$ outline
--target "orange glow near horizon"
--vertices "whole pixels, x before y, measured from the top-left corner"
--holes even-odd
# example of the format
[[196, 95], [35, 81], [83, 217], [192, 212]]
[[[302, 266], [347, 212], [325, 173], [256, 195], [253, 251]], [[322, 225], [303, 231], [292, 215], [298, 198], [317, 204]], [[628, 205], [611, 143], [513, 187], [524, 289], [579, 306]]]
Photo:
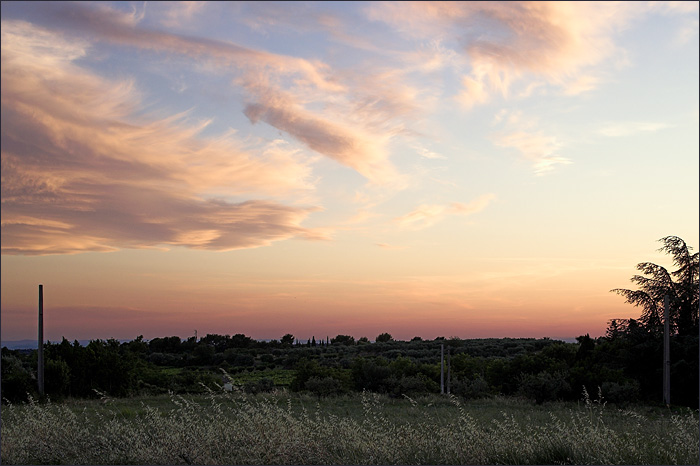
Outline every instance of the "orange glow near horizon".
[[[86, 281], [61, 276], [60, 270], [51, 271], [57, 281], [44, 281], [45, 305], [45, 333], [49, 340], [106, 338], [129, 339], [143, 334], [146, 339], [175, 335], [186, 337], [198, 330], [199, 335], [243, 333], [254, 338], [271, 339], [290, 333], [301, 339], [349, 334], [357, 338], [365, 336], [371, 339], [384, 332], [389, 332], [397, 339], [407, 340], [417, 335], [428, 340], [438, 336], [468, 338], [507, 337], [545, 337], [570, 339], [582, 334], [603, 335], [609, 318], [634, 317], [636, 310], [608, 291], [611, 282], [625, 286], [631, 271], [613, 267], [592, 269], [585, 267], [558, 272], [553, 268], [546, 274], [496, 274], [492, 272], [458, 276], [418, 276], [401, 279], [306, 279], [212, 280], [207, 276], [196, 279], [193, 272], [181, 285], [173, 281], [177, 273], [160, 277], [148, 269], [130, 277], [113, 268], [114, 280], [106, 280], [91, 272], [82, 257], [73, 256], [84, 267]], [[34, 286], [7, 286], [2, 302], [25, 301], [23, 305], [14, 307], [3, 305], [3, 333], [32, 338], [36, 324], [36, 309], [26, 302], [37, 294]], [[96, 282], [87, 281], [90, 275]], [[23, 277], [26, 284], [32, 279]]]

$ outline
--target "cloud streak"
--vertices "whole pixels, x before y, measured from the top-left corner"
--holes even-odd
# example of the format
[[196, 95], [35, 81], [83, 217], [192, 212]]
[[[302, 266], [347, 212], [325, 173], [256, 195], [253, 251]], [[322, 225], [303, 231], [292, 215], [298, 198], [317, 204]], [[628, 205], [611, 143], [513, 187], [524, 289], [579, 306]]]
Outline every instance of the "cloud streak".
[[327, 236], [322, 232], [301, 227], [301, 221], [318, 208], [285, 206], [270, 200], [249, 199], [252, 194], [271, 196], [311, 191], [309, 164], [293, 151], [274, 145], [263, 148], [258, 156], [244, 149], [230, 134], [208, 139], [199, 135], [209, 122], [190, 123], [185, 114], [159, 120], [133, 116], [141, 105], [135, 86], [127, 81], [108, 81], [73, 63], [88, 52], [84, 43], [66, 40], [51, 32], [20, 21], [2, 21], [2, 252], [8, 254], [56, 254], [175, 245], [201, 249], [224, 250], [263, 246], [279, 240], [297, 237], [317, 240]]
[[665, 123], [651, 122], [639, 122], [628, 121], [624, 122], [611, 122], [606, 124], [601, 128], [599, 129], [599, 133], [605, 136], [612, 137], [623, 137], [648, 132], [656, 132], [670, 127], [671, 125]]
[[451, 215], [461, 215], [468, 216], [479, 212], [486, 208], [496, 197], [493, 193], [485, 194], [466, 204], [457, 202], [452, 203], [448, 205], [435, 205], [423, 204], [413, 211], [403, 216], [394, 219], [399, 228], [409, 230], [421, 230], [431, 227]]
[[[202, 63], [218, 73], [231, 74], [232, 82], [243, 89], [248, 102], [243, 110], [252, 122], [262, 121], [286, 133], [311, 149], [357, 171], [374, 183], [393, 183], [399, 176], [389, 158], [385, 145], [390, 132], [369, 129], [377, 123], [363, 113], [363, 105], [353, 104], [354, 100], [368, 99], [363, 95], [355, 98], [348, 93], [348, 89], [325, 63], [248, 48], [229, 42], [152, 30], [141, 26], [132, 14], [122, 13], [104, 6], [63, 5], [47, 7], [53, 15], [73, 30], [89, 33], [93, 38], [112, 43], [174, 56], [184, 56]], [[371, 115], [385, 114], [385, 120], [403, 112], [408, 100], [398, 101], [389, 92], [383, 98], [372, 100]], [[335, 107], [348, 109], [331, 115], [327, 112], [311, 111], [304, 107], [308, 100], [335, 102]], [[192, 8], [179, 8], [176, 14], [192, 14]]]
[[487, 103], [493, 94], [508, 96], [515, 84], [526, 79], [542, 79], [571, 93], [592, 89], [597, 82], [594, 76], [581, 81], [581, 73], [611, 57], [617, 52], [612, 40], [612, 34], [634, 14], [634, 7], [611, 2], [432, 2], [375, 2], [367, 10], [370, 19], [384, 21], [406, 35], [423, 39], [438, 38], [444, 43], [452, 43], [454, 50], [467, 58], [471, 69], [462, 79], [462, 89], [456, 98], [466, 107]]
[[558, 164], [571, 164], [570, 160], [558, 154], [562, 145], [555, 136], [548, 135], [538, 128], [536, 120], [524, 118], [521, 112], [513, 112], [501, 111], [496, 118], [496, 124], [501, 123], [501, 129], [491, 135], [492, 142], [497, 146], [516, 149], [523, 158], [531, 162], [535, 175], [542, 175], [552, 171]]

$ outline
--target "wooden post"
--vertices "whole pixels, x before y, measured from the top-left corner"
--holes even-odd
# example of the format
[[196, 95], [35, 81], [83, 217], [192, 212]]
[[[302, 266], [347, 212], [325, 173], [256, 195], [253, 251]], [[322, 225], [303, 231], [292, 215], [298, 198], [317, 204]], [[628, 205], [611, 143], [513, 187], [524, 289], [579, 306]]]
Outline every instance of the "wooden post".
[[38, 320], [38, 362], [37, 371], [38, 389], [40, 396], [44, 396], [44, 367], [43, 344], [43, 285], [39, 284], [39, 297]]
[[444, 344], [441, 344], [441, 394], [445, 394], [444, 379]]
[[452, 348], [448, 347], [447, 358], [447, 394], [451, 394], [451, 349]]
[[670, 406], [670, 343], [669, 302], [669, 298], [668, 294], [664, 296], [664, 354], [663, 377], [663, 402], [668, 406]]

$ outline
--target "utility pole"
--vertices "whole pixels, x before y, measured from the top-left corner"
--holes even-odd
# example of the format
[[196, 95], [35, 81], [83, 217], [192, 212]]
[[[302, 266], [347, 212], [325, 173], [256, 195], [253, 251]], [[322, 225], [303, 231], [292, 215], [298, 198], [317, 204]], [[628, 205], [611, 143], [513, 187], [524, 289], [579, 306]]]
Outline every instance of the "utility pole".
[[669, 296], [667, 293], [664, 297], [664, 354], [663, 377], [663, 402], [668, 406], [670, 406], [670, 338], [669, 307]]
[[445, 394], [444, 379], [444, 344], [441, 344], [441, 394]]
[[43, 343], [43, 285], [39, 283], [38, 322], [38, 362], [37, 371], [38, 389], [40, 396], [44, 396], [44, 366]]

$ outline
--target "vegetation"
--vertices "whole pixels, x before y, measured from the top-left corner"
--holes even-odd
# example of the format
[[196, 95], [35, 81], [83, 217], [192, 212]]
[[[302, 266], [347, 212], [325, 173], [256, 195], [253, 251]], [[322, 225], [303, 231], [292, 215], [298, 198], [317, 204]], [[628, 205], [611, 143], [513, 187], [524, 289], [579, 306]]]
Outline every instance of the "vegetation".
[[[94, 340], [85, 346], [65, 340], [44, 344], [46, 397], [38, 397], [36, 379], [37, 351], [12, 351], [2, 347], [2, 463], [128, 464], [238, 463], [409, 464], [529, 463], [698, 464], [698, 255], [679, 238], [667, 237], [661, 250], [672, 254], [678, 270], [671, 272], [655, 264], [641, 263], [637, 268], [651, 277], [633, 276], [640, 290], [612, 290], [644, 309], [640, 319], [612, 319], [604, 337], [579, 336], [574, 344], [548, 339], [423, 339], [417, 336], [408, 341], [398, 341], [385, 331], [373, 341], [346, 335], [302, 341], [287, 333], [278, 341], [257, 341], [243, 334], [227, 335], [210, 334], [200, 339], [175, 336], [125, 342]], [[670, 295], [672, 320], [671, 365], [672, 408], [661, 408], [663, 337], [659, 317], [664, 295]], [[449, 354], [449, 378], [441, 379], [441, 348]], [[591, 402], [586, 389], [598, 389], [598, 399]], [[449, 396], [440, 396], [442, 381]]]
[[497, 397], [481, 401], [461, 401], [456, 397], [431, 396], [393, 398], [368, 392], [328, 400], [283, 392], [253, 396], [239, 390], [227, 394], [219, 390], [199, 396], [177, 396], [142, 399], [103, 399], [89, 402], [77, 400], [60, 404], [31, 402], [20, 405], [9, 404], [2, 410], [2, 462], [12, 464], [698, 464], [698, 416], [690, 410], [640, 409], [613, 410], [600, 399], [591, 400], [586, 392], [580, 404], [552, 403], [540, 406], [510, 398]]
[[[96, 340], [83, 347], [77, 342], [47, 343], [44, 347], [46, 392], [52, 399], [95, 397], [95, 390], [117, 397], [162, 394], [197, 394], [227, 383], [255, 392], [286, 388], [296, 392], [307, 391], [319, 397], [366, 391], [398, 397], [440, 393], [440, 345], [450, 350], [450, 380], [445, 370], [445, 387], [464, 400], [494, 396], [515, 396], [539, 402], [576, 400], [584, 387], [601, 388], [608, 401], [622, 405], [633, 402], [659, 403], [662, 398], [662, 337], [631, 321], [626, 327], [609, 331], [607, 336], [595, 339], [585, 335], [570, 343], [547, 339], [485, 339], [471, 340], [449, 339], [349, 343], [342, 338], [333, 344], [312, 346], [306, 343], [257, 342], [247, 337], [208, 335], [195, 343], [194, 338], [182, 341], [177, 337], [157, 338], [147, 342], [141, 338], [122, 344], [114, 340]], [[698, 335], [674, 335], [671, 339], [671, 379], [673, 404], [698, 408]], [[28, 394], [36, 397], [36, 352], [12, 351], [2, 348], [2, 395], [4, 402], [26, 401]]]
[[[671, 331], [682, 336], [698, 335], [698, 310], [700, 303], [698, 290], [700, 269], [700, 253], [691, 254], [691, 249], [681, 238], [670, 236], [658, 240], [664, 244], [659, 250], [672, 255], [674, 265], [678, 267], [677, 271], [670, 272], [665, 268], [656, 264], [648, 262], [639, 263], [637, 267], [645, 276], [636, 275], [632, 277], [631, 281], [639, 286], [639, 290], [617, 289], [611, 290], [623, 296], [627, 302], [643, 308], [643, 312], [639, 320], [644, 329], [651, 333], [661, 334], [663, 330], [663, 309], [665, 296], [669, 296], [670, 306], [670, 325]], [[615, 332], [620, 325], [629, 325], [629, 321], [613, 322]]]

